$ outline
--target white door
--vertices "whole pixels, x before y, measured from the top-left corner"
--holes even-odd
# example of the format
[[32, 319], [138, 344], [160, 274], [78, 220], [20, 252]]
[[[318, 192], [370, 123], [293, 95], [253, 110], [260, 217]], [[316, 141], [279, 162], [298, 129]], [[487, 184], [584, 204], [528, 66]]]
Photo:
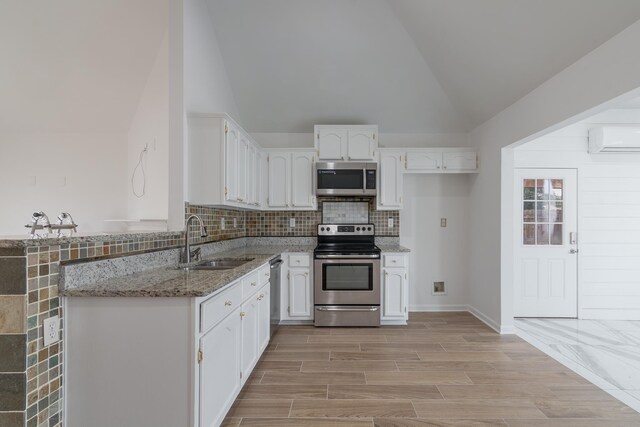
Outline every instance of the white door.
[[347, 136], [348, 134], [346, 130], [329, 130], [327, 129], [318, 131], [318, 156], [320, 160], [345, 160], [345, 153], [343, 147], [345, 147], [347, 142]]
[[406, 156], [406, 169], [410, 171], [429, 171], [441, 169], [442, 163], [442, 152], [436, 151], [420, 150], [422, 151], [407, 151]]
[[378, 207], [379, 210], [392, 209], [398, 209], [402, 208], [403, 178], [402, 152], [392, 152], [380, 151], [380, 164], [378, 188], [379, 188]]
[[348, 131], [348, 156], [349, 160], [374, 160], [375, 133], [371, 130], [365, 130], [363, 131]]
[[268, 159], [268, 170], [269, 174], [268, 181], [269, 188], [268, 195], [268, 203], [269, 207], [288, 207], [289, 203], [289, 186], [290, 158], [288, 153], [270, 153]]
[[311, 315], [311, 284], [308, 269], [297, 269], [293, 268], [289, 270], [289, 315], [292, 317], [305, 317], [309, 318]]
[[470, 151], [466, 152], [443, 152], [443, 168], [446, 170], [473, 170], [477, 169], [477, 153], [474, 151]]
[[575, 169], [517, 169], [516, 174], [514, 199], [515, 229], [515, 303], [514, 316], [519, 317], [577, 317], [577, 247], [575, 239], [575, 233], [577, 229], [577, 174]]
[[225, 200], [230, 201], [236, 201], [238, 196], [238, 160], [239, 138], [239, 132], [237, 128], [228, 122], [225, 125], [225, 131], [226, 135], [225, 144]]
[[258, 199], [258, 179], [257, 156], [257, 150], [255, 146], [250, 143], [248, 147], [247, 170], [247, 203], [248, 203], [256, 207]]
[[246, 203], [248, 200], [247, 192], [248, 188], [248, 159], [249, 143], [245, 136], [240, 132], [240, 136], [238, 152], [238, 161], [237, 165], [238, 173], [238, 193], [237, 200]]
[[292, 195], [291, 199], [293, 208], [309, 207], [313, 207], [313, 164], [314, 152], [293, 152], [292, 157], [292, 178], [291, 187]]
[[265, 208], [268, 206], [267, 199], [268, 201], [268, 196], [269, 186], [268, 188], [269, 178], [268, 163], [267, 159], [268, 157], [267, 153], [263, 151], [258, 151], [258, 158], [259, 172], [258, 177], [259, 193], [258, 202], [260, 207]]
[[405, 291], [405, 275], [406, 273], [404, 269], [384, 269], [383, 280], [383, 309], [382, 318], [384, 319], [405, 318]]
[[258, 304], [257, 297], [252, 297], [241, 306], [241, 311], [240, 316], [242, 320], [242, 346], [241, 357], [242, 383], [246, 381], [249, 374], [257, 361], [258, 355]]
[[233, 313], [203, 336], [200, 341], [200, 349], [204, 357], [199, 366], [199, 376], [200, 394], [199, 399], [200, 427], [212, 427], [220, 425], [241, 387], [240, 373], [241, 347], [241, 329], [240, 310], [236, 309]]
[[270, 286], [268, 283], [259, 291], [256, 297], [258, 304], [258, 354], [261, 354], [263, 350], [267, 347], [270, 337]]

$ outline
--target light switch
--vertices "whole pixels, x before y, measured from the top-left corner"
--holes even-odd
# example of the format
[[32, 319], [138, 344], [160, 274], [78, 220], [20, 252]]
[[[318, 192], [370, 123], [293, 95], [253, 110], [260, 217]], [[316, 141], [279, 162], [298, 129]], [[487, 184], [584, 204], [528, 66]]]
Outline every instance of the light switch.
[[233, 228], [237, 228], [237, 218], [233, 218]]
[[294, 228], [296, 225], [296, 219], [294, 218], [290, 218], [289, 222], [289, 226], [290, 228]]
[[223, 218], [225, 217], [221, 218], [221, 230], [225, 230], [225, 218]]
[[391, 216], [389, 219], [388, 217], [388, 228], [393, 228], [394, 226], [394, 220]]
[[440, 226], [444, 228], [445, 227], [447, 227], [447, 219], [445, 218], [441, 218], [441, 222]]

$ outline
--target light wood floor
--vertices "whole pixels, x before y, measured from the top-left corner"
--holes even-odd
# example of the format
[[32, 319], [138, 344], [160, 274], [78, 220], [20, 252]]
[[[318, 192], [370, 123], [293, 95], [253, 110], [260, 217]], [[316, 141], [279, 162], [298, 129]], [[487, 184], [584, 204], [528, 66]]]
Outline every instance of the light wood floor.
[[287, 326], [279, 330], [225, 420], [225, 426], [417, 427], [432, 426], [571, 426], [599, 426], [616, 427], [640, 425], [640, 415], [609, 395], [514, 335], [501, 337], [468, 313], [411, 313], [409, 326], [372, 328], [315, 328], [311, 326]]

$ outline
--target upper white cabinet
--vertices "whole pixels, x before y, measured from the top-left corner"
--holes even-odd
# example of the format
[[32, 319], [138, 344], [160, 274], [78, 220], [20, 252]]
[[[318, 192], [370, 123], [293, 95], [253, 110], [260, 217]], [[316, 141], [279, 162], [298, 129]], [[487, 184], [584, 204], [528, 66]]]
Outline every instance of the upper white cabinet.
[[272, 209], [311, 210], [316, 209], [317, 204], [313, 187], [313, 175], [314, 151], [306, 149], [294, 150], [285, 150], [276, 149], [268, 151], [268, 206]]
[[408, 173], [463, 173], [476, 172], [478, 168], [477, 157], [477, 153], [474, 149], [464, 148], [431, 148], [427, 149], [406, 149], [406, 155], [405, 168]]
[[188, 118], [189, 166], [189, 191], [188, 202], [194, 204], [217, 206], [228, 206], [240, 208], [257, 209], [264, 207], [258, 199], [263, 177], [259, 172], [257, 162], [259, 146], [234, 121], [224, 114], [212, 114], [210, 115], [193, 115]]
[[378, 149], [379, 159], [379, 174], [378, 185], [377, 210], [393, 210], [402, 209], [403, 205], [403, 201], [402, 197], [403, 191], [403, 172], [404, 166], [402, 162], [403, 158], [403, 152], [390, 149]]
[[376, 125], [355, 126], [321, 125], [314, 126], [315, 143], [315, 147], [317, 151], [319, 160], [328, 161], [348, 161], [373, 160], [377, 146], [378, 133], [378, 129]]

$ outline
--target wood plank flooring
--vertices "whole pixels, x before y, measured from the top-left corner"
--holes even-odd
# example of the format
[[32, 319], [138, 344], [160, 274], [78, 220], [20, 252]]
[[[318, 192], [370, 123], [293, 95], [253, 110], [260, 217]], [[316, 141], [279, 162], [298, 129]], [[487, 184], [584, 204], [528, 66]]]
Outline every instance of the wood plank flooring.
[[555, 427], [640, 426], [640, 415], [516, 336], [499, 336], [469, 313], [411, 313], [407, 327], [355, 328], [315, 328], [311, 326], [283, 326], [273, 339], [225, 420], [223, 426], [378, 427], [483, 426], [525, 427], [530, 426]]

